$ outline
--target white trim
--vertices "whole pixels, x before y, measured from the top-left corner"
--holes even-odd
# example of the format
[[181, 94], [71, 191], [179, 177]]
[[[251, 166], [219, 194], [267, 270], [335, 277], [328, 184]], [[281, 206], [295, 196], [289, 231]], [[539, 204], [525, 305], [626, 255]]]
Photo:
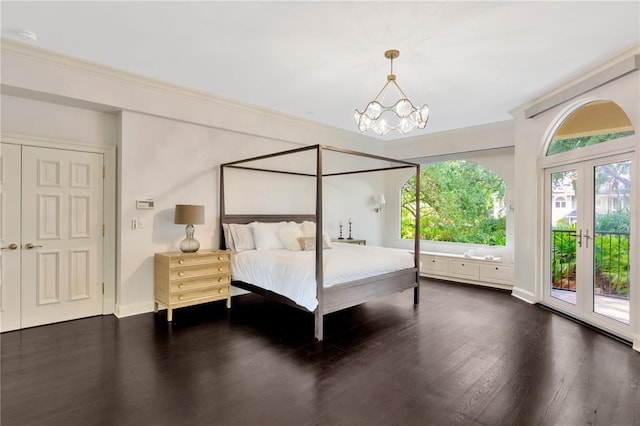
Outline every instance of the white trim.
[[0, 136], [3, 143], [10, 143], [14, 144], [47, 148], [60, 149], [76, 151], [99, 153], [105, 153], [114, 148], [115, 148], [116, 144], [104, 145], [94, 144], [81, 141], [74, 141], [34, 136], [30, 135], [4, 132], [2, 132]]
[[103, 258], [103, 278], [104, 282], [103, 307], [103, 314], [113, 314], [115, 309], [116, 299], [116, 265], [117, 223], [118, 206], [117, 199], [117, 149], [114, 145], [106, 149], [104, 153], [104, 163], [106, 174], [104, 180], [103, 206], [104, 212], [103, 219], [105, 227]]
[[532, 118], [567, 101], [608, 83], [623, 76], [640, 69], [640, 55], [634, 55], [622, 61], [563, 90], [543, 100], [528, 108], [523, 112], [526, 119]]
[[102, 278], [104, 283], [103, 303], [102, 307], [103, 315], [112, 314], [115, 308], [116, 292], [116, 219], [117, 215], [116, 204], [116, 145], [100, 145], [77, 141], [72, 141], [38, 137], [29, 135], [9, 133], [0, 133], [0, 140], [4, 143], [26, 146], [87, 152], [103, 154], [103, 162], [106, 172], [106, 176], [104, 180], [103, 201], [103, 219], [105, 227], [105, 236], [103, 240]]
[[512, 293], [512, 297], [513, 296], [527, 303], [532, 304], [537, 304], [536, 295], [533, 293], [518, 287], [513, 287]]
[[125, 305], [116, 304], [114, 314], [118, 318], [122, 318], [142, 314], [153, 312], [154, 308], [154, 301], [149, 301], [147, 302], [142, 302], [133, 304]]
[[[179, 96], [222, 106], [241, 109], [282, 120], [286, 120], [353, 136], [353, 132], [301, 117], [265, 108], [182, 86], [94, 62], [41, 48], [33, 45], [2, 37], [0, 52], [17, 55], [44, 63], [73, 68], [104, 77], [145, 88], [157, 90]], [[133, 109], [124, 108], [119, 105], [107, 105], [95, 102], [85, 101], [92, 106], [87, 109], [111, 112], [116, 112], [121, 110], [134, 112], [171, 119], [197, 125], [204, 125], [208, 127], [275, 140], [285, 140], [250, 132], [244, 132], [239, 129], [220, 127], [198, 121], [191, 121], [171, 116], [157, 115], [144, 111]], [[31, 97], [21, 95], [22, 88], [9, 86], [8, 90], [4, 90], [5, 94], [27, 98]], [[384, 142], [380, 139], [365, 135], [359, 135], [369, 141]], [[54, 102], [68, 105], [78, 105], [75, 101], [70, 104], [58, 101]], [[304, 145], [302, 141], [284, 141]], [[12, 90], [18, 90], [17, 94]]]
[[538, 96], [510, 110], [509, 113], [514, 116], [521, 114], [524, 120], [524, 114], [527, 109], [548, 99], [567, 89], [569, 89], [598, 74], [616, 64], [626, 60], [630, 57], [640, 54], [640, 41], [635, 44], [616, 53], [585, 72], [585, 70], [579, 70], [574, 74], [567, 77], [564, 81], [553, 88], [542, 93]]
[[640, 352], [640, 334], [635, 334], [633, 338], [633, 346], [632, 346], [634, 350]]

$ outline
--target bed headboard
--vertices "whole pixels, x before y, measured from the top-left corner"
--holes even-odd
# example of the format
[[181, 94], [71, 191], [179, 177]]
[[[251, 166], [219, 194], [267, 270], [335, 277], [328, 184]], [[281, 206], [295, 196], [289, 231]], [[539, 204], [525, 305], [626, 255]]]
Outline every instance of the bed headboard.
[[222, 226], [223, 223], [230, 224], [247, 224], [255, 221], [260, 222], [265, 222], [269, 223], [286, 221], [285, 222], [293, 221], [300, 223], [304, 221], [315, 221], [316, 217], [315, 214], [226, 214], [221, 216], [220, 223], [220, 245], [222, 249], [226, 249], [226, 243]]

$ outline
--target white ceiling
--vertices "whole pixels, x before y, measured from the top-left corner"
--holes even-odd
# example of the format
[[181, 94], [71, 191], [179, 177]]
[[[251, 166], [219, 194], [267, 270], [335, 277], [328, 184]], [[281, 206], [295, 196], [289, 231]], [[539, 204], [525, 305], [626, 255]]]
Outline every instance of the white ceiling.
[[[19, 29], [38, 33], [37, 46], [191, 88], [357, 132], [352, 110], [363, 109], [382, 87], [389, 72], [389, 61], [384, 58], [384, 50], [399, 49], [401, 55], [393, 64], [399, 85], [416, 106], [428, 103], [432, 112], [426, 129], [408, 134], [412, 136], [510, 119], [509, 111], [565, 80], [640, 42], [640, 2], [636, 1], [500, 2], [197, 2], [51, 2], [1, 2], [2, 37], [18, 39]], [[385, 139], [403, 137], [392, 132]]]

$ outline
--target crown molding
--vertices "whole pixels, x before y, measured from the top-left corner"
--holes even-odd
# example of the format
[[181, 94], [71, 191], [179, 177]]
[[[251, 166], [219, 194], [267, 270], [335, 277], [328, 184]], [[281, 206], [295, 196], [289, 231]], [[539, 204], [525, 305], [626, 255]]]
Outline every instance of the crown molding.
[[391, 141], [387, 141], [388, 147], [402, 147], [439, 138], [446, 138], [455, 136], [474, 135], [485, 132], [489, 132], [499, 130], [504, 130], [508, 131], [513, 129], [513, 119], [501, 121], [454, 129], [440, 131], [423, 135], [409, 137]]
[[[544, 91], [543, 93], [512, 109], [508, 112], [514, 117], [524, 114], [526, 110], [532, 110], [535, 106], [543, 104], [552, 100], [557, 97], [568, 94], [577, 87], [581, 87], [589, 84], [588, 80], [597, 79], [607, 75], [606, 73], [610, 68], [614, 68], [622, 63], [626, 62], [635, 64], [640, 53], [640, 43], [636, 43], [631, 46], [619, 52], [587, 69], [583, 69], [570, 76], [561, 83]], [[579, 94], [574, 95], [579, 97]]]
[[0, 41], [0, 52], [7, 53], [50, 64], [77, 69], [104, 77], [143, 87], [157, 90], [192, 99], [199, 101], [242, 110], [287, 121], [314, 127], [328, 131], [349, 135], [356, 140], [367, 141], [377, 141], [377, 139], [308, 119], [244, 103], [207, 92], [201, 91], [170, 83], [143, 75], [126, 71], [69, 55], [60, 53], [22, 42], [2, 37]]
[[126, 82], [170, 92], [176, 94], [225, 105], [260, 110], [260, 108], [198, 90], [190, 89], [140, 74], [122, 70], [65, 54], [56, 52], [39, 47], [2, 37], [0, 41], [0, 50], [9, 53], [48, 63], [79, 69]]

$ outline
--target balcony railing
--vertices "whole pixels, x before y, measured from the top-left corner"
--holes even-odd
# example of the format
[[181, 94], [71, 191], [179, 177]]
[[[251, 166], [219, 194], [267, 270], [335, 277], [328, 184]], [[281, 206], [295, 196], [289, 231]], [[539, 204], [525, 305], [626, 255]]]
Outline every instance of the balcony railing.
[[[629, 260], [630, 234], [626, 232], [601, 231], [596, 233], [593, 240], [594, 248], [594, 285], [596, 294], [600, 294], [624, 298], [628, 298], [629, 282]], [[552, 288], [572, 291], [576, 290], [576, 230], [567, 230], [553, 229], [552, 234], [551, 267]]]

